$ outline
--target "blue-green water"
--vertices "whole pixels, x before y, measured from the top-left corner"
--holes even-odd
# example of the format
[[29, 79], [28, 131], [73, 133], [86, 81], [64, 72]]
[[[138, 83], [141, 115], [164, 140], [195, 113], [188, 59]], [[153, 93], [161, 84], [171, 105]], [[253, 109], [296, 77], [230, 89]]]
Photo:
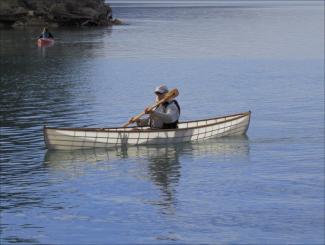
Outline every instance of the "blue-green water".
[[[35, 40], [39, 33], [38, 29], [0, 30], [1, 82], [1, 210], [0, 244], [16, 243], [31, 244], [98, 244], [165, 243], [276, 244], [324, 244], [324, 6], [320, 3], [311, 5], [306, 4], [215, 7], [138, 7], [114, 9], [114, 15], [128, 24], [111, 28], [77, 29], [52, 29], [57, 42], [50, 48], [37, 48]], [[252, 118], [247, 137], [227, 138], [199, 143], [158, 147], [136, 147], [74, 152], [48, 152], [43, 145], [42, 125], [104, 127], [121, 125], [153, 101], [153, 89], [162, 82], [181, 91], [178, 100], [182, 106], [181, 120], [205, 118], [248, 110], [252, 110]]]

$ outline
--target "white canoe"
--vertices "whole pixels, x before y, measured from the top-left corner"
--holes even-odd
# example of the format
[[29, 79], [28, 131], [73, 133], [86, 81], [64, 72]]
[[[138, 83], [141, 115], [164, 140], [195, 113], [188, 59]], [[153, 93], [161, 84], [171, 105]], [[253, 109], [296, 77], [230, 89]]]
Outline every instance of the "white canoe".
[[209, 119], [192, 121], [180, 122], [177, 129], [151, 129], [147, 127], [111, 128], [62, 128], [44, 127], [44, 139], [47, 148], [55, 150], [70, 150], [96, 148], [109, 148], [113, 146], [124, 145], [154, 145], [176, 143], [181, 143], [219, 137], [239, 135], [245, 134], [249, 126], [251, 111]]

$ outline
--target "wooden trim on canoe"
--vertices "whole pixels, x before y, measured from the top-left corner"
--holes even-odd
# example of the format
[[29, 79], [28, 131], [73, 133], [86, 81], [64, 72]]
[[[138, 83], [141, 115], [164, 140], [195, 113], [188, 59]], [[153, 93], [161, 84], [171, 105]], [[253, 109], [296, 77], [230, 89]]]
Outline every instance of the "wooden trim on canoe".
[[[155, 132], [160, 131], [158, 132], [178, 131], [192, 129], [205, 127], [209, 126], [213, 126], [219, 124], [226, 123], [247, 116], [249, 116], [249, 121], [250, 119], [251, 110], [246, 112], [238, 113], [229, 115], [212, 118], [196, 120], [180, 122], [178, 123], [193, 123], [203, 121], [214, 120], [229, 117], [239, 116], [241, 117], [233, 118], [221, 122], [217, 122], [209, 124], [198, 126], [184, 128], [170, 129], [158, 129], [152, 128], [154, 129], [148, 128], [144, 129], [141, 127], [134, 126], [132, 127], [125, 128], [121, 127], [107, 128], [66, 128], [50, 127], [44, 126], [43, 128], [44, 132], [48, 129], [62, 130], [73, 131], [86, 131], [113, 132], [133, 133], [146, 132]], [[124, 130], [126, 129], [130, 129], [130, 128], [132, 129], [133, 128], [138, 130]], [[46, 137], [45, 140], [47, 140]], [[119, 131], [117, 130], [120, 129]]]

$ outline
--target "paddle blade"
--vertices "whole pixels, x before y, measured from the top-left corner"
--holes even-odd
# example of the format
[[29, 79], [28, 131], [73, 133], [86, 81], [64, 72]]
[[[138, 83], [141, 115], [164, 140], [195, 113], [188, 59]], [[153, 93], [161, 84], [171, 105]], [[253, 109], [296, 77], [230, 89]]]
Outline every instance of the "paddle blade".
[[178, 89], [174, 88], [176, 89], [173, 89], [168, 92], [163, 100], [166, 101], [173, 98], [177, 97], [179, 94], [179, 93]]

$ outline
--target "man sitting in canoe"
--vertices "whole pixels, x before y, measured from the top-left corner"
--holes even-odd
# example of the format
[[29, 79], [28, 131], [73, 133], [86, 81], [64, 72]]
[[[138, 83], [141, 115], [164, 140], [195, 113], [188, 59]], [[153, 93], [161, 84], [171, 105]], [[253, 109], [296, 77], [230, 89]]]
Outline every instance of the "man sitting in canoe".
[[[139, 119], [135, 121], [138, 126], [150, 126], [151, 128], [166, 129], [173, 129], [179, 127], [177, 126], [180, 114], [180, 107], [178, 103], [175, 99], [172, 99], [160, 105], [153, 110], [149, 110], [149, 108], [145, 108], [145, 113], [149, 115], [149, 117], [145, 119]], [[159, 85], [155, 90], [156, 97], [156, 101], [162, 100], [168, 92], [168, 88], [164, 85]], [[129, 123], [133, 123], [133, 118], [129, 119]]]
[[54, 38], [52, 34], [47, 30], [49, 29], [45, 27], [42, 32], [40, 36], [38, 37], [41, 38], [49, 38], [53, 39]]

